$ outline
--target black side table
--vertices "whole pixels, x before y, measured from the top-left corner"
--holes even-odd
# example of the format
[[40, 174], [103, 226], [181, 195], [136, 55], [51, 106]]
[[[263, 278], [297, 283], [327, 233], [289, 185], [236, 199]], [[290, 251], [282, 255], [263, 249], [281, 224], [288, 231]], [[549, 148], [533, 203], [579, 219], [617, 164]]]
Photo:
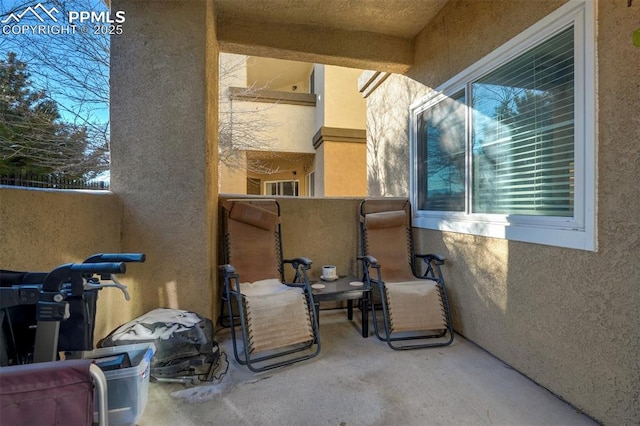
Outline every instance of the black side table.
[[[362, 300], [362, 335], [364, 338], [368, 337], [368, 314], [370, 295], [370, 289], [366, 285], [356, 286], [349, 284], [352, 282], [361, 282], [357, 277], [349, 276], [340, 276], [336, 281], [329, 281], [319, 280], [311, 283], [313, 297], [316, 304], [316, 314], [319, 323], [319, 303], [326, 301], [339, 301], [346, 300], [348, 308], [348, 319], [353, 321], [353, 300]], [[324, 285], [324, 288], [317, 288], [316, 284]]]

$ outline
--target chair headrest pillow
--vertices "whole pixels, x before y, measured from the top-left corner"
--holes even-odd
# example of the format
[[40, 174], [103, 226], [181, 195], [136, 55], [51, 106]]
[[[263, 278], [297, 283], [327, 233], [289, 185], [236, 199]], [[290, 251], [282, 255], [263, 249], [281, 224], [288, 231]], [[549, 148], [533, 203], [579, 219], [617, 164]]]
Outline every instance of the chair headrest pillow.
[[408, 223], [405, 210], [398, 210], [394, 211], [389, 211], [367, 214], [365, 218], [365, 225], [367, 229], [378, 229], [396, 227], [400, 226], [405, 227], [409, 224]]
[[240, 202], [234, 202], [230, 209], [229, 218], [233, 220], [248, 224], [266, 230], [274, 230], [278, 222], [278, 216], [276, 213], [260, 207], [246, 203]]

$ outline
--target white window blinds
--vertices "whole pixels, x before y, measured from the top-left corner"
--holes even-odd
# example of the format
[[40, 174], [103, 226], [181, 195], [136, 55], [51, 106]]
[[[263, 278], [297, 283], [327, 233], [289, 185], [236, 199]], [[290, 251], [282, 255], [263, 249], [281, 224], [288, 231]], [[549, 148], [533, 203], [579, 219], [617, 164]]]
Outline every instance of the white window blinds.
[[574, 211], [574, 31], [571, 27], [523, 53], [491, 72], [471, 82], [472, 130], [472, 195], [472, 213], [514, 214], [571, 217]]

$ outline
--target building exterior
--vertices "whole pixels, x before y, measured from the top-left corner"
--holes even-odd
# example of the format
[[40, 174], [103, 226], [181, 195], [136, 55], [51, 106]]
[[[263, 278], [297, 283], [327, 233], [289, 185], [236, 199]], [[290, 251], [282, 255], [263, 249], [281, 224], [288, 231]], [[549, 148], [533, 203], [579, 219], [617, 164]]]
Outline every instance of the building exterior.
[[[75, 258], [80, 261], [88, 252], [141, 251], [148, 255], [145, 264], [130, 267], [126, 276], [133, 302], [126, 304], [105, 297], [100, 328], [108, 329], [160, 305], [188, 309], [216, 318], [219, 306], [218, 243], [218, 56], [220, 51], [401, 74], [425, 87], [425, 95], [440, 90], [453, 100], [461, 82], [472, 85], [479, 76], [474, 65], [493, 62], [503, 45], [517, 49], [504, 59], [519, 57], [523, 34], [543, 41], [567, 29], [556, 25], [571, 16], [588, 56], [577, 56], [582, 82], [574, 93], [593, 112], [587, 157], [581, 156], [581, 211], [585, 220], [574, 230], [561, 230], [568, 238], [564, 246], [546, 231], [538, 233], [549, 240], [533, 242], [523, 238], [537, 233], [539, 221], [530, 229], [509, 228], [509, 215], [501, 218], [502, 237], [493, 224], [472, 219], [464, 231], [459, 215], [451, 223], [441, 214], [436, 225], [418, 208], [414, 222], [418, 251], [443, 253], [455, 330], [603, 424], [638, 424], [640, 419], [640, 49], [633, 45], [632, 34], [639, 28], [640, 1], [538, 0], [268, 1], [200, 0], [200, 1], [111, 0], [111, 10], [126, 10], [124, 33], [111, 39], [111, 194], [43, 192], [0, 187], [0, 260], [5, 269], [47, 269]], [[315, 265], [334, 260], [337, 249], [356, 254], [357, 200], [283, 199], [282, 219], [286, 220], [285, 247], [306, 248]], [[391, 187], [389, 177], [402, 170], [401, 163], [379, 176], [385, 194], [405, 194], [419, 202], [411, 172], [403, 175], [410, 183]], [[411, 130], [404, 140], [386, 132], [387, 149], [412, 169]], [[413, 121], [431, 99], [410, 100], [398, 108]], [[372, 102], [390, 89], [391, 77], [367, 98]], [[576, 248], [576, 232], [586, 232], [582, 248]], [[583, 133], [573, 140], [588, 141]]]
[[221, 53], [220, 58], [220, 150], [219, 189], [221, 193], [265, 195], [314, 196], [366, 196], [366, 171], [365, 102], [358, 90], [358, 80], [361, 70], [343, 67]]

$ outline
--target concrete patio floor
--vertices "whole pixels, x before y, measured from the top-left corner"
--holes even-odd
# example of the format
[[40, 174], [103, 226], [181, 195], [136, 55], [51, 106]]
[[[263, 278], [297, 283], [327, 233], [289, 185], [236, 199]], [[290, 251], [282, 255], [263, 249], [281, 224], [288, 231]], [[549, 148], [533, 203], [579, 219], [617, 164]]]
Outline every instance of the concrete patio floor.
[[458, 335], [450, 347], [397, 352], [373, 336], [364, 340], [359, 334], [359, 321], [349, 322], [346, 318], [346, 310], [321, 311], [321, 352], [316, 358], [287, 367], [256, 374], [237, 364], [233, 356], [228, 330], [223, 330], [215, 337], [230, 360], [228, 373], [214, 385], [202, 385], [188, 388], [180, 384], [150, 383], [149, 399], [139, 426], [178, 425], [408, 425], [596, 425], [593, 420], [578, 412], [549, 392]]

